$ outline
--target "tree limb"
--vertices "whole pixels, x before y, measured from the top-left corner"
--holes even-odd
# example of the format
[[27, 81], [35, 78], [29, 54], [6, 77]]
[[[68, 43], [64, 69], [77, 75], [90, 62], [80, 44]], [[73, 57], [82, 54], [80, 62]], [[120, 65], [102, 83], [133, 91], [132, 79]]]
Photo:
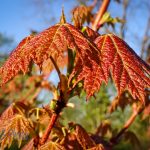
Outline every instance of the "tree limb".
[[101, 20], [103, 15], [106, 11], [109, 5], [110, 1], [111, 0], [103, 0], [102, 5], [101, 5], [97, 14], [94, 22], [92, 26], [92, 28], [94, 31], [98, 31], [102, 24], [101, 25]]
[[41, 141], [40, 142], [41, 145], [43, 145], [47, 140], [53, 127], [54, 127], [54, 125], [58, 117], [58, 115], [57, 114], [53, 114], [50, 121], [48, 126], [43, 136], [42, 137]]

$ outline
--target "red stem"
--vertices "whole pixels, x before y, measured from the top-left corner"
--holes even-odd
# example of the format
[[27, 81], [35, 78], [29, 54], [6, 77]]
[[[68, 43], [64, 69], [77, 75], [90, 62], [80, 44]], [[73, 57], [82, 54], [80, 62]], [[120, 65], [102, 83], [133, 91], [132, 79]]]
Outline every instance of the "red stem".
[[103, 15], [106, 11], [109, 5], [110, 1], [111, 0], [103, 0], [102, 5], [100, 7], [94, 22], [92, 26], [92, 28], [94, 31], [98, 31], [101, 25], [101, 20]]
[[43, 136], [42, 137], [41, 141], [40, 142], [41, 145], [43, 145], [47, 140], [52, 129], [53, 128], [58, 117], [58, 116], [59, 115], [54, 113], [52, 116], [48, 126]]

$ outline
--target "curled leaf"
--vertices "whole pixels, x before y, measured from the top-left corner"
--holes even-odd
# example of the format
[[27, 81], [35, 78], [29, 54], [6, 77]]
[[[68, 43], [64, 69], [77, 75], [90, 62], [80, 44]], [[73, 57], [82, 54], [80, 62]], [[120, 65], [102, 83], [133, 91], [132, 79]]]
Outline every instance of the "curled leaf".
[[141, 143], [139, 139], [135, 133], [131, 131], [126, 131], [124, 134], [124, 139], [125, 141], [129, 141], [132, 145], [135, 150], [141, 150]]
[[10, 119], [14, 117], [16, 114], [20, 114], [21, 115], [27, 107], [27, 106], [23, 104], [25, 103], [20, 102], [15, 102], [17, 103], [12, 103], [2, 114], [0, 117], [0, 125], [2, 125]]
[[91, 19], [92, 21], [93, 15], [91, 12], [93, 8], [93, 6], [86, 6], [82, 5], [80, 6], [75, 7], [72, 11], [73, 16], [73, 20], [74, 24], [77, 28], [81, 28], [82, 26], [85, 22], [90, 23]]
[[78, 142], [74, 133], [70, 133], [66, 135], [62, 143], [62, 144], [66, 149], [67, 150], [72, 150], [76, 149], [77, 150], [81, 150], [82, 148], [80, 144]]
[[99, 36], [101, 35], [97, 32], [96, 32], [87, 26], [83, 28], [83, 32], [89, 39], [93, 41]]
[[109, 131], [110, 133], [112, 129], [111, 128], [111, 124], [109, 120], [104, 120], [97, 129], [96, 134], [97, 135], [102, 136], [100, 137], [105, 137], [105, 136]]

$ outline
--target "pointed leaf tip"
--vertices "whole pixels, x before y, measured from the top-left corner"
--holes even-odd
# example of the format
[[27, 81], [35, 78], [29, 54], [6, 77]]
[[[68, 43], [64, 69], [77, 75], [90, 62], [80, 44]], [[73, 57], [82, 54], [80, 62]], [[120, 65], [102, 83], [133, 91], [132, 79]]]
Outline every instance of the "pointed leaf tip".
[[66, 20], [64, 12], [64, 8], [62, 8], [62, 12], [60, 20], [60, 24], [65, 24], [66, 22]]

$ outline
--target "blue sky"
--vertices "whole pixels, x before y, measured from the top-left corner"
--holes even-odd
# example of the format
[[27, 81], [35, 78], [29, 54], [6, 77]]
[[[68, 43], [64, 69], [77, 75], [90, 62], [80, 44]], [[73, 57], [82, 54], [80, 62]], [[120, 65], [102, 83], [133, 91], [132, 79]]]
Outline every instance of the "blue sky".
[[[1, 17], [0, 26], [0, 32], [12, 37], [18, 42], [24, 37], [30, 34], [30, 30], [33, 29], [39, 31], [40, 31], [48, 27], [53, 24], [51, 21], [51, 23], [47, 21], [49, 17], [49, 20], [52, 16], [56, 16], [54, 17], [57, 18], [54, 23], [59, 20], [59, 18], [63, 4], [61, 1], [62, 0], [58, 0], [56, 4], [55, 5], [53, 0], [50, 1], [50, 5], [51, 5], [49, 9], [46, 13], [47, 18], [45, 20], [44, 15], [40, 15], [45, 12], [44, 11], [42, 12], [43, 8], [44, 10], [44, 5], [42, 9], [38, 6], [33, 6], [36, 4], [29, 0], [2, 0], [0, 6], [0, 19]], [[75, 5], [75, 2], [71, 1], [68, 2], [65, 6], [64, 4], [65, 11], [69, 11], [71, 7]]]
[[[77, 4], [75, 0], [49, 0], [49, 5], [45, 5], [42, 7], [38, 4], [35, 3], [36, 0], [1, 0], [0, 9], [0, 19], [1, 17], [0, 26], [0, 33], [2, 33], [9, 37], [12, 37], [15, 41], [16, 45], [20, 41], [25, 37], [29, 35], [31, 30], [33, 29], [38, 31], [42, 31], [42, 30], [59, 21], [59, 17], [61, 13], [62, 6], [64, 6], [65, 13], [68, 17], [69, 16], [71, 8]], [[132, 48], [139, 52], [140, 50], [141, 39], [144, 33], [144, 29], [146, 25], [147, 18], [149, 13], [142, 4], [140, 0], [132, 0], [132, 3], [128, 12], [128, 31], [126, 35], [126, 40]], [[121, 5], [117, 4], [113, 0], [110, 5], [109, 10], [111, 13], [113, 17], [120, 16], [122, 15], [122, 9]], [[47, 0], [41, 0], [41, 3], [45, 2]], [[51, 20], [54, 16], [55, 20]], [[137, 36], [138, 35], [137, 39], [133, 36]], [[141, 0], [143, 1], [150, 1], [148, 0]], [[132, 8], [137, 7], [136, 10]], [[140, 10], [139, 8], [140, 5]]]

